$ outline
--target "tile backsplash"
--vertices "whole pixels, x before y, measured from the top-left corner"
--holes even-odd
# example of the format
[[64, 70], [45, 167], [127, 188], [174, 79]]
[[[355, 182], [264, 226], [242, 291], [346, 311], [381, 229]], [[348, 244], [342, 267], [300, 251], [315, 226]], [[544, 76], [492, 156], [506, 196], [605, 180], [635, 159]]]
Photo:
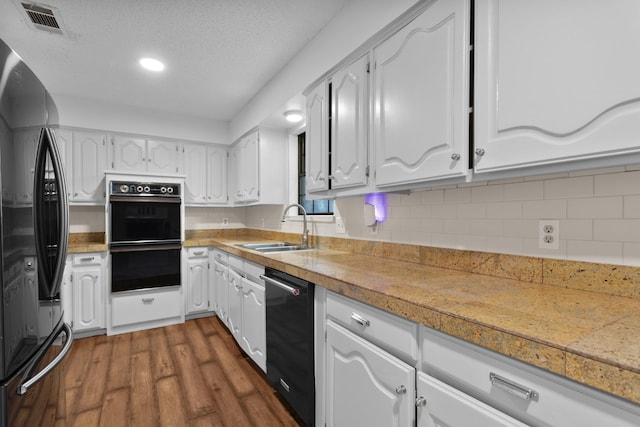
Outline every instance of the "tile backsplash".
[[[640, 167], [620, 167], [601, 170], [560, 174], [549, 176], [455, 185], [446, 187], [413, 191], [408, 194], [388, 194], [388, 219], [374, 230], [364, 224], [364, 196], [336, 200], [336, 216], [342, 217], [346, 233], [338, 235], [334, 221], [328, 218], [312, 222], [310, 227], [312, 235], [413, 244], [427, 246], [612, 264], [640, 266]], [[281, 223], [282, 205], [267, 205], [243, 208], [187, 207], [185, 225], [187, 229], [241, 228], [245, 227], [299, 233], [302, 229], [302, 222], [294, 219]], [[104, 208], [73, 206], [70, 214], [71, 232], [104, 232]], [[559, 250], [540, 249], [538, 243], [538, 224], [540, 219], [559, 220]]]

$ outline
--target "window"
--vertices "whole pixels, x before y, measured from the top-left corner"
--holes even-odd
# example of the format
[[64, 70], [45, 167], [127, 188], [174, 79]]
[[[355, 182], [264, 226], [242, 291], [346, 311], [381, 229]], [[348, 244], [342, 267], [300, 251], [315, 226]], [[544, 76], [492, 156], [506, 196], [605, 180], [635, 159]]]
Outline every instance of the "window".
[[306, 175], [305, 164], [305, 133], [298, 134], [298, 203], [304, 207], [308, 215], [333, 215], [334, 211], [334, 200], [306, 200], [306, 194], [305, 179]]

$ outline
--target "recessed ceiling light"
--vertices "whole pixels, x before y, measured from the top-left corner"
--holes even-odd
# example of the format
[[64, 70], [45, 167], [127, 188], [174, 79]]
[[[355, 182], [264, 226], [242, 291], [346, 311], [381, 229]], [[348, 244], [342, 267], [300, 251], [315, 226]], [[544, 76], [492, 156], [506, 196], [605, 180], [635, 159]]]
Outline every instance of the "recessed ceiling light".
[[156, 59], [145, 57], [147, 58], [141, 58], [139, 61], [140, 65], [144, 68], [151, 71], [158, 72], [164, 70], [165, 66], [163, 63]]
[[303, 115], [301, 111], [297, 110], [288, 110], [283, 113], [287, 121], [294, 123], [297, 122], [301, 121], [303, 119]]

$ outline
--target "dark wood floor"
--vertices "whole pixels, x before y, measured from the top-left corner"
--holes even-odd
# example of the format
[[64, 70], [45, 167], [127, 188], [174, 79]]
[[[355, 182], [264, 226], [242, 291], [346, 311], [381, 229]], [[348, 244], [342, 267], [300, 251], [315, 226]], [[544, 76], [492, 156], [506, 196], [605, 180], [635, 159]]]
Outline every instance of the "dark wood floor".
[[114, 336], [100, 336], [76, 340], [64, 364], [68, 425], [85, 427], [100, 426], [228, 426], [295, 426], [299, 425], [274, 393], [261, 370], [246, 358], [222, 323], [215, 316], [188, 321], [184, 324]]

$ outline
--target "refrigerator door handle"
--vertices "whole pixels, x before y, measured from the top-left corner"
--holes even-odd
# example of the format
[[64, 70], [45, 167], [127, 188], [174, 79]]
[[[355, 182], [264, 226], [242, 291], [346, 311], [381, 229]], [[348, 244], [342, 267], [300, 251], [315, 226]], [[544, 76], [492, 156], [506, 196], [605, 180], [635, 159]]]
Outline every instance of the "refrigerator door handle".
[[45, 346], [46, 350], [56, 338], [63, 332], [67, 335], [67, 339], [62, 349], [50, 363], [35, 375], [31, 377], [31, 372], [36, 366], [40, 358], [39, 357], [35, 358], [33, 362], [26, 371], [23, 379], [18, 386], [17, 394], [22, 395], [26, 394], [32, 386], [36, 384], [58, 365], [64, 358], [70, 349], [73, 342], [73, 333], [70, 327], [67, 323], [63, 323], [57, 334], [54, 335], [49, 345]]

